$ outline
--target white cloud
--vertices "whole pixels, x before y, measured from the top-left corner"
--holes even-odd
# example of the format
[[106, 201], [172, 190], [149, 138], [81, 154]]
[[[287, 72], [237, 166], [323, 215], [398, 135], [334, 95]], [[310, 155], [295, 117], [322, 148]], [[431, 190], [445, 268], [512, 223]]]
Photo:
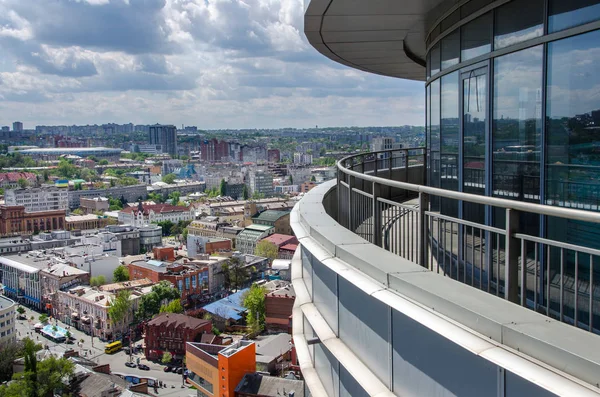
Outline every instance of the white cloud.
[[[23, 119], [28, 125], [119, 122], [151, 123], [156, 122], [197, 125], [201, 128], [230, 128], [330, 125], [382, 125], [423, 124], [424, 105], [423, 84], [373, 75], [347, 68], [325, 58], [308, 44], [303, 33], [303, 0], [54, 0], [50, 3], [27, 0], [4, 0], [0, 5], [0, 45], [4, 58], [0, 71], [0, 121], [7, 124], [13, 119]], [[7, 59], [14, 67], [6, 67]]]

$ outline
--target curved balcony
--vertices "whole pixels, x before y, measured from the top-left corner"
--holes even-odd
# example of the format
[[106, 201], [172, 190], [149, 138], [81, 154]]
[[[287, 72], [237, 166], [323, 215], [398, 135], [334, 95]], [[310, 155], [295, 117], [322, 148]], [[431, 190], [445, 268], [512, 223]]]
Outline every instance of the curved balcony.
[[[300, 365], [311, 393], [316, 396], [369, 395], [512, 396], [531, 395], [600, 396], [600, 345], [597, 333], [597, 296], [589, 292], [594, 283], [593, 265], [600, 252], [588, 247], [572, 245], [527, 234], [518, 224], [522, 214], [570, 218], [600, 224], [598, 213], [533, 204], [443, 190], [425, 186], [425, 149], [405, 149], [354, 155], [338, 162], [338, 179], [316, 187], [295, 206], [290, 220], [301, 245], [293, 258], [292, 279], [297, 296], [294, 312], [293, 334]], [[448, 214], [452, 208], [464, 208], [470, 205], [493, 209], [506, 215], [504, 227], [466, 220]], [[585, 272], [567, 272], [569, 261], [592, 264]]]

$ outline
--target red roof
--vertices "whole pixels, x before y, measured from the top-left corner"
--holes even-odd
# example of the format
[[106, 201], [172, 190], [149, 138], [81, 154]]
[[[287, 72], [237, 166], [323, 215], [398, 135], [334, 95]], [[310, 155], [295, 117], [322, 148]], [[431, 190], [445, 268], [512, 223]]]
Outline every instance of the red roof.
[[287, 244], [279, 248], [282, 250], [290, 251], [294, 251], [295, 252], [298, 246], [298, 244]]
[[5, 173], [0, 173], [0, 182], [5, 181], [13, 182], [17, 182], [19, 179], [34, 180], [36, 179], [36, 175], [32, 173], [28, 172], [9, 172]]
[[298, 243], [295, 236], [280, 234], [276, 233], [262, 239], [273, 243], [278, 247], [280, 247], [286, 244]]
[[183, 314], [173, 313], [161, 313], [147, 323], [147, 326], [157, 326], [164, 325], [167, 327], [182, 327], [194, 329], [200, 328], [205, 326], [212, 323], [208, 320], [200, 319], [189, 316]]
[[[148, 215], [151, 210], [155, 213], [172, 212], [181, 212], [190, 210], [184, 206], [176, 206], [169, 204], [156, 204], [154, 205], [142, 205], [144, 215]], [[129, 207], [122, 210], [121, 212], [128, 213], [138, 214], [138, 206], [133, 207]]]

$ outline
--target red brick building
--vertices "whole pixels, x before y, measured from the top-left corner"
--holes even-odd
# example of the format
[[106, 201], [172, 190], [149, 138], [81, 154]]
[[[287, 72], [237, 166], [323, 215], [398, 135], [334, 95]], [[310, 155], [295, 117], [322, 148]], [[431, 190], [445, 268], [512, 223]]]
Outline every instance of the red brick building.
[[174, 358], [184, 358], [187, 342], [200, 342], [203, 333], [210, 333], [212, 329], [212, 325], [211, 321], [187, 316], [183, 314], [167, 313], [163, 313], [146, 323], [145, 328], [145, 342], [146, 346], [145, 351], [146, 358], [151, 360], [160, 359], [165, 352], [171, 353]]
[[201, 143], [200, 147], [201, 155], [201, 160], [206, 161], [220, 162], [224, 158], [228, 158], [230, 153], [229, 152], [229, 143], [223, 140], [219, 142], [215, 137], [211, 140], [207, 140]]
[[153, 255], [155, 259], [163, 261], [175, 261], [174, 247], [156, 247], [154, 248], [153, 249]]
[[24, 206], [14, 206], [0, 205], [0, 236], [5, 236], [23, 234], [31, 234], [44, 231], [61, 230], [65, 230], [65, 210], [54, 210], [46, 211], [26, 212]]
[[228, 239], [210, 239], [206, 244], [205, 253], [210, 255], [214, 253], [223, 252], [227, 252], [232, 250], [232, 240]]
[[179, 263], [172, 263], [155, 260], [139, 260], [128, 264], [129, 276], [131, 280], [147, 278], [156, 283], [165, 280], [170, 282], [179, 289], [181, 296], [182, 304], [185, 304], [187, 299], [192, 299], [202, 294], [205, 289], [208, 290], [208, 266], [202, 267], [194, 265], [187, 265]]
[[265, 297], [265, 306], [266, 328], [269, 330], [276, 330], [291, 333], [291, 319], [293, 307], [295, 300], [295, 292], [293, 286], [291, 285], [279, 289], [269, 293]]

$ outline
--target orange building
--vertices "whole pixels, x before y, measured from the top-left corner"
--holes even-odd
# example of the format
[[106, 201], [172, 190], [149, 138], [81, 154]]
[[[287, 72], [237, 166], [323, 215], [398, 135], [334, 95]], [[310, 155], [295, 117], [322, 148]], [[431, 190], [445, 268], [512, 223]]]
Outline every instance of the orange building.
[[212, 397], [234, 397], [236, 387], [245, 375], [256, 372], [256, 351], [255, 342], [242, 340], [228, 346], [222, 346], [188, 342], [186, 348], [186, 364], [188, 371], [188, 381], [198, 389], [200, 395]]

